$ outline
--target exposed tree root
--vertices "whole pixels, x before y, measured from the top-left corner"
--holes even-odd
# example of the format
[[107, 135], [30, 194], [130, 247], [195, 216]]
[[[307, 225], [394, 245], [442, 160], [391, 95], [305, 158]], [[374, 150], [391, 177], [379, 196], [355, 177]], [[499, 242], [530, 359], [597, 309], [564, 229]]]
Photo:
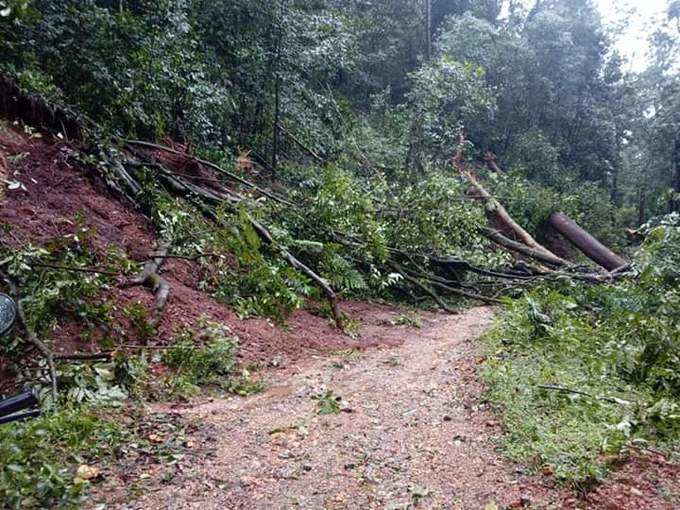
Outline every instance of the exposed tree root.
[[38, 94], [29, 93], [22, 89], [14, 79], [4, 74], [0, 74], [0, 113], [12, 119], [17, 118], [36, 127], [55, 132], [59, 132], [68, 138], [80, 139], [84, 133], [83, 124], [88, 122], [85, 117], [77, 114], [67, 107], [50, 103]]
[[166, 244], [162, 244], [151, 256], [152, 258], [146, 262], [140, 275], [125, 284], [124, 287], [129, 287], [141, 285], [145, 286], [151, 290], [155, 296], [155, 300], [151, 323], [155, 328], [161, 319], [171, 293], [171, 287], [167, 281], [160, 275], [160, 271], [163, 264], [167, 259], [167, 254], [170, 247]]

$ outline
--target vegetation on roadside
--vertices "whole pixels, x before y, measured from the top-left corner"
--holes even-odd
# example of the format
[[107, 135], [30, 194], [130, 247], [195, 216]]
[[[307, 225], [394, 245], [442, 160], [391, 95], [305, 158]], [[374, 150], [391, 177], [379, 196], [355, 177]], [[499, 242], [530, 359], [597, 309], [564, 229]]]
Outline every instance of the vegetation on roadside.
[[[473, 300], [495, 303], [504, 295], [505, 309], [489, 338], [491, 399], [502, 405], [508, 429], [507, 452], [584, 489], [604, 475], [610, 455], [627, 448], [673, 448], [680, 438], [678, 360], [678, 227], [675, 215], [638, 230], [649, 218], [680, 210], [680, 105], [678, 1], [671, 0], [651, 35], [648, 68], [632, 74], [591, 0], [507, 1], [181, 0], [0, 0], [0, 110], [32, 139], [45, 131], [69, 148], [62, 162], [80, 167], [149, 219], [164, 257], [191, 260], [199, 289], [232, 308], [241, 318], [266, 317], [279, 326], [308, 302], [326, 300], [317, 312], [350, 335], [359, 335], [359, 321], [336, 310], [339, 298], [376, 299], [453, 311]], [[72, 232], [40, 243], [17, 241], [9, 224], [1, 226], [0, 273], [18, 287], [26, 317], [15, 335], [0, 345], [18, 385], [39, 386], [46, 409], [58, 404], [63, 409], [36, 422], [0, 429], [1, 494], [16, 507], [22, 498], [37, 505], [75, 505], [85, 485], [70, 465], [62, 472], [46, 456], [84, 457], [113, 449], [128, 433], [103, 418], [99, 409], [118, 409], [125, 401], [192, 397], [203, 391], [247, 395], [261, 388], [235, 361], [239, 340], [224, 326], [209, 318], [157, 346], [160, 311], [137, 300], [121, 303], [111, 297], [119, 279], [159, 290], [160, 271], [134, 282], [148, 260], [134, 261], [117, 247], [97, 248], [86, 217], [68, 219]], [[560, 261], [548, 272], [530, 256], [512, 254], [493, 238], [501, 205], [535, 240], [550, 242], [549, 216], [561, 210], [615, 250], [626, 250], [625, 227], [632, 242], [644, 241], [629, 272], [614, 275]], [[73, 324], [111, 359], [56, 363], [59, 397], [49, 402], [46, 365], [28, 346], [33, 331], [51, 348], [57, 325]], [[8, 194], [43, 185], [20, 167], [26, 154], [3, 156], [0, 169]], [[329, 391], [316, 397], [319, 413], [339, 413], [339, 397]], [[418, 314], [395, 316], [393, 325], [420, 327]], [[472, 178], [484, 183], [493, 200], [470, 194]], [[427, 490], [412, 490], [414, 503], [427, 496]]]
[[680, 225], [676, 214], [663, 220], [661, 225], [645, 228], [648, 238], [634, 260], [637, 277], [599, 286], [569, 282], [541, 285], [519, 299], [507, 302], [493, 330], [488, 335], [490, 354], [486, 373], [490, 399], [499, 406], [505, 421], [505, 448], [509, 455], [585, 490], [602, 478], [619, 453], [632, 449], [661, 449], [671, 456], [680, 448], [680, 286]]
[[[246, 396], [261, 391], [263, 385], [244, 369], [239, 372], [234, 358], [238, 341], [220, 324], [205, 322], [198, 337], [187, 330], [161, 357], [145, 351], [137, 355], [116, 353], [111, 361], [78, 363], [60, 362], [57, 366], [60, 400], [58, 405], [44, 405], [43, 417], [33, 421], [0, 427], [0, 500], [9, 508], [42, 507], [77, 508], [84, 502], [90, 485], [99, 481], [102, 467], [133, 451], [140, 450], [143, 454], [162, 458], [169, 441], [158, 439], [159, 429], [140, 430], [147, 419], [128, 399], [144, 402], [150, 400], [183, 399], [195, 396], [202, 391], [225, 393]], [[151, 365], [162, 369], [160, 378], [152, 375]], [[49, 382], [32, 379], [33, 386]]]
[[84, 491], [93, 479], [93, 471], [88, 469], [88, 462], [94, 460], [99, 464], [113, 461], [120, 450], [120, 444], [134, 439], [134, 434], [120, 425], [118, 412], [108, 410], [95, 410], [84, 408], [65, 407], [57, 412], [49, 412], [37, 420], [0, 428], [0, 498], [5, 508], [39, 508], [50, 507], [75, 508], [82, 504]]
[[317, 414], [321, 415], [334, 414], [340, 414], [342, 408], [341, 407], [342, 398], [331, 390], [327, 390], [311, 398], [317, 402]]
[[420, 328], [422, 325], [422, 319], [418, 313], [412, 312], [403, 313], [395, 316], [390, 322], [393, 326], [404, 326], [416, 328]]
[[247, 369], [242, 369], [240, 374], [235, 374], [238, 368], [234, 357], [238, 346], [238, 338], [231, 333], [226, 325], [204, 320], [198, 337], [190, 330], [184, 331], [162, 355], [162, 362], [170, 371], [164, 375], [160, 383], [161, 394], [168, 398], [185, 398], [196, 395], [201, 388], [213, 388], [229, 393], [245, 396], [261, 391], [262, 383], [253, 379]]
[[122, 465], [134, 479], [125, 489], [131, 494], [148, 482], [148, 467], [150, 460], [165, 466], [164, 480], [171, 479], [177, 462], [187, 455], [187, 437], [194, 424], [171, 414], [151, 411], [142, 406], [128, 406], [123, 409], [90, 404], [77, 406], [65, 405], [56, 410], [46, 410], [42, 417], [31, 421], [0, 427], [0, 499], [3, 508], [13, 509], [26, 508], [57, 508], [72, 509], [81, 508], [89, 498], [88, 491]]
[[[102, 467], [141, 447], [150, 455], [161, 455], [163, 446], [140, 436], [139, 425], [145, 419], [135, 407], [134, 401], [187, 398], [204, 391], [246, 395], [260, 391], [262, 386], [248, 371], [237, 366], [235, 359], [239, 341], [222, 325], [203, 318], [195, 331], [186, 330], [164, 351], [143, 348], [130, 350], [119, 347], [122, 342], [150, 342], [157, 336], [147, 310], [141, 303], [133, 301], [124, 306], [107, 292], [118, 274], [120, 278], [139, 272], [139, 267], [113, 246], [104, 255], [94, 247], [95, 232], [83, 227], [76, 217], [74, 233], [50, 240], [39, 247], [27, 244], [22, 250], [2, 249], [0, 267], [22, 289], [22, 302], [30, 328], [50, 343], [50, 334], [56, 328], [75, 324], [82, 329], [81, 338], [95, 342], [105, 354], [100, 360], [55, 360], [59, 393], [58, 403], [52, 402], [45, 360], [31, 355], [31, 347], [19, 330], [0, 344], [0, 355], [12, 362], [15, 388], [30, 386], [37, 390], [42, 400], [43, 416], [33, 421], [0, 426], [0, 502], [8, 508], [44, 507], [77, 508], [82, 505], [91, 484], [99, 481]], [[153, 376], [153, 369], [162, 369], [162, 377]], [[89, 272], [94, 268], [102, 272]]]

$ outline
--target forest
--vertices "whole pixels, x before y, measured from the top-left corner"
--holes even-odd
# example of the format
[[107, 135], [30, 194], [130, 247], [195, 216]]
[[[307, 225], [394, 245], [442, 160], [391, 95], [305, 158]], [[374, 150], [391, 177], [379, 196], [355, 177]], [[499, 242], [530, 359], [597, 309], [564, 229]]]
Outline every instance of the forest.
[[[644, 66], [633, 66], [616, 39], [638, 21], [623, 2], [608, 2], [618, 21], [604, 20], [599, 1], [581, 0], [0, 0], [0, 332], [0, 469], [0, 508], [485, 508], [678, 508], [680, 504], [680, 1], [666, 0], [647, 35]], [[14, 314], [5, 328], [3, 302]]]

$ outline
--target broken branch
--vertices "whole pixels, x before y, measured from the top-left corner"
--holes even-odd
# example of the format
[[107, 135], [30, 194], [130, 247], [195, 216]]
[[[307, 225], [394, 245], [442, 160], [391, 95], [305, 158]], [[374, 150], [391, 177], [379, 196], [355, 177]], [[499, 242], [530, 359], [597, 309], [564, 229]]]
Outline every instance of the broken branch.
[[58, 391], [57, 386], [57, 374], [52, 351], [43, 341], [39, 339], [37, 335], [30, 327], [27, 320], [23, 306], [22, 300], [16, 283], [9, 276], [3, 276], [10, 290], [10, 292], [16, 304], [18, 322], [25, 332], [28, 340], [43, 356], [47, 363], [50, 376], [51, 386], [51, 392], [54, 404], [57, 404]]

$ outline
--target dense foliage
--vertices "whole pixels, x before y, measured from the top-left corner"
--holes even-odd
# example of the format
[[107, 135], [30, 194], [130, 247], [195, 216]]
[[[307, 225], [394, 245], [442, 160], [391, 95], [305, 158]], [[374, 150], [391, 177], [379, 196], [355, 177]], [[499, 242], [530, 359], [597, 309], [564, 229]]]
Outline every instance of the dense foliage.
[[672, 215], [659, 226], [650, 229], [649, 236], [636, 258], [637, 279], [606, 286], [579, 284], [544, 285], [508, 305], [489, 337], [492, 347], [499, 355], [489, 365], [487, 373], [493, 399], [500, 403], [508, 423], [507, 451], [515, 458], [532, 461], [539, 470], [547, 465], [560, 477], [585, 488], [603, 475], [607, 462], [613, 459], [604, 454], [618, 453], [622, 448], [636, 449], [659, 444], [676, 451], [680, 434], [680, 380], [677, 368], [680, 364], [680, 300], [678, 294], [680, 228], [677, 215]]
[[[517, 222], [546, 244], [551, 242], [548, 218], [561, 210], [613, 248], [625, 249], [624, 229], [680, 209], [680, 8], [675, 0], [651, 39], [652, 54], [645, 72], [629, 74], [591, 0], [508, 1], [431, 0], [0, 0], [0, 73], [53, 104], [67, 105], [98, 128], [93, 144], [83, 143], [80, 163], [101, 171], [117, 191], [123, 188], [105, 169], [121, 160], [131, 138], [176, 146], [193, 165], [196, 154], [221, 166], [220, 180], [240, 201], [200, 201], [197, 193], [171, 193], [161, 164], [134, 163], [140, 187], [131, 198], [151, 220], [158, 238], [174, 255], [195, 261], [199, 289], [230, 305], [241, 317], [265, 316], [282, 325], [293, 311], [325, 295], [300, 265], [308, 265], [341, 296], [421, 302], [424, 276], [443, 261], [454, 262], [427, 282], [460, 293], [483, 286], [492, 302], [502, 293], [514, 292], [489, 339], [496, 356], [488, 370], [492, 398], [503, 405], [510, 455], [548, 466], [560, 477], [585, 486], [602, 475], [607, 453], [648, 445], [676, 446], [680, 432], [679, 321], [680, 234], [676, 216], [668, 216], [632, 233], [646, 241], [634, 254], [633, 274], [602, 286], [562, 278], [532, 287], [530, 277], [506, 285], [490, 278], [504, 271], [526, 269], [482, 234], [490, 226], [483, 202], [469, 199], [469, 184], [452, 169], [451, 159], [470, 168]], [[91, 233], [74, 217], [75, 234], [19, 250], [2, 245], [0, 268], [22, 288], [28, 327], [48, 339], [58, 319], [78, 320], [90, 332], [103, 328], [102, 347], [113, 347], [113, 337], [125, 338], [121, 320], [145, 343], [158, 333], [147, 309], [137, 302], [121, 307], [105, 296], [115, 276], [130, 276], [141, 269], [122, 252], [96, 253], [89, 242]], [[184, 331], [162, 355], [121, 355], [102, 363], [58, 367], [64, 405], [118, 406], [124, 398], [186, 398], [205, 388], [245, 395], [260, 390], [246, 372], [236, 373], [237, 340], [224, 326], [205, 320], [199, 332]], [[77, 502], [82, 487], [73, 470], [58, 471], [45, 456], [87, 451], [92, 441], [120, 440], [120, 431], [104, 420], [66, 411], [30, 425], [0, 432], [0, 496], [16, 507], [21, 499], [40, 505]], [[44, 364], [17, 368], [19, 379], [44, 381]], [[319, 395], [319, 413], [339, 411], [334, 393]], [[15, 355], [26, 345], [18, 338], [4, 346], [3, 354]], [[148, 377], [154, 363], [167, 369], [166, 377]], [[79, 270], [97, 266], [103, 273], [73, 273], [58, 266]], [[73, 436], [58, 438], [59, 427], [71, 428]], [[46, 483], [38, 485], [28, 471], [40, 473]], [[271, 191], [259, 194], [244, 178]]]
[[[593, 4], [585, 0], [556, 0], [538, 3], [531, 10], [514, 1], [501, 18], [501, 2], [436, 1], [428, 23], [422, 1], [376, 2], [299, 1], [289, 2], [162, 0], [83, 1], [9, 1], [0, 22], [1, 68], [18, 75], [23, 84], [71, 103], [119, 134], [142, 137], [186, 139], [200, 147], [234, 155], [246, 149], [256, 161], [275, 168], [283, 160], [305, 156], [280, 126], [330, 161], [341, 159], [352, 173], [377, 164], [407, 175], [449, 159], [457, 132], [463, 128], [474, 145], [471, 156], [481, 159], [488, 150], [494, 153], [502, 168], [514, 169], [526, 178], [566, 193], [564, 182], [588, 182], [600, 187], [600, 200], [635, 209], [642, 218], [677, 205], [669, 190], [678, 188], [677, 25], [670, 8], [668, 22], [653, 35], [654, 63], [641, 75], [627, 75]], [[641, 194], [638, 182], [649, 177], [655, 184]], [[627, 214], [622, 221], [634, 221], [637, 215]]]

